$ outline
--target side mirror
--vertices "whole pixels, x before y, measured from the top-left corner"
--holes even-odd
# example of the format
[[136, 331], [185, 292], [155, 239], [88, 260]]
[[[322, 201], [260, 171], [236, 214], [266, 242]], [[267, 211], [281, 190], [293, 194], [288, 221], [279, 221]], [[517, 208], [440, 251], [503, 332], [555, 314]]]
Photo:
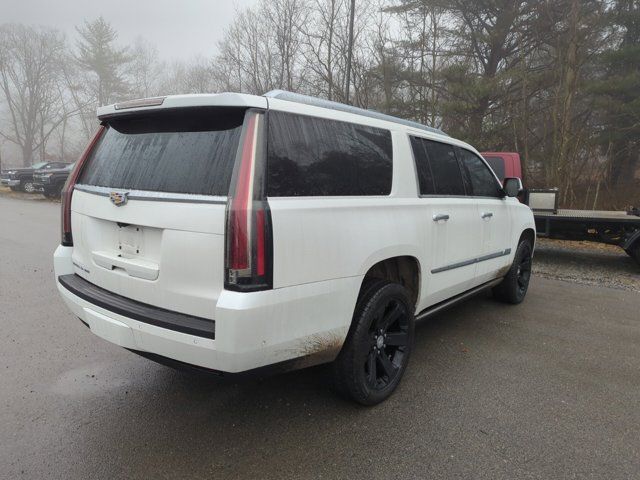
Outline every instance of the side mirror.
[[511, 197], [517, 197], [519, 193], [523, 190], [523, 187], [521, 179], [516, 177], [510, 177], [504, 179], [503, 186], [503, 190], [506, 196]]

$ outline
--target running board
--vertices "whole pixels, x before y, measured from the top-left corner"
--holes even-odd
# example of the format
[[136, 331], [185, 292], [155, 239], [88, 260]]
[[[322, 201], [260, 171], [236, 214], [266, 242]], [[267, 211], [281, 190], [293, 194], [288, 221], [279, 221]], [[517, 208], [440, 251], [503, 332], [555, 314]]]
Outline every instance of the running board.
[[421, 311], [415, 318], [417, 320], [421, 320], [444, 310], [485, 290], [494, 286], [502, 282], [503, 278], [498, 278], [485, 283], [464, 292], [458, 295], [427, 308]]

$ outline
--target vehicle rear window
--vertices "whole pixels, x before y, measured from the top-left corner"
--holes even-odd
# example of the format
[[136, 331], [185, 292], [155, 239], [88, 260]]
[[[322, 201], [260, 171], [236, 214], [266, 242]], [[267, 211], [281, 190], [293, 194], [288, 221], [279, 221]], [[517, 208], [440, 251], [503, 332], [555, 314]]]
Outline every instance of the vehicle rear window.
[[107, 129], [92, 153], [79, 181], [83, 184], [125, 189], [208, 195], [227, 195], [243, 122], [244, 111], [240, 109], [200, 109], [194, 110], [184, 109], [176, 111], [157, 112], [152, 115], [115, 118], [108, 121]]
[[392, 147], [391, 134], [387, 130], [338, 121], [274, 111], [270, 111], [268, 133], [268, 161], [267, 190], [269, 196], [343, 196], [366, 195], [389, 195], [392, 183]]

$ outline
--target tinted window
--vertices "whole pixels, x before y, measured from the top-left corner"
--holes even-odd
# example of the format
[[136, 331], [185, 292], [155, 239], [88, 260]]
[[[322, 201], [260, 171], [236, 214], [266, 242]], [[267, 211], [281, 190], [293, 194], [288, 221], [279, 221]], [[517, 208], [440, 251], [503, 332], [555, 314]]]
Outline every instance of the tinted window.
[[491, 156], [487, 156], [489, 157], [484, 157], [487, 162], [492, 169], [496, 174], [500, 180], [504, 180], [505, 176], [505, 163], [503, 158], [499, 157]]
[[240, 135], [244, 112], [239, 110], [228, 110], [200, 109], [190, 111], [186, 109], [174, 112], [159, 112], [151, 116], [126, 117], [109, 121], [108, 127], [91, 156], [79, 182], [84, 184], [117, 188], [208, 195], [227, 195]]
[[421, 195], [435, 194], [435, 189], [433, 177], [426, 150], [425, 140], [415, 137], [411, 137], [411, 144], [418, 177], [419, 190]]
[[392, 147], [390, 131], [343, 122], [274, 111], [270, 111], [268, 130], [268, 171], [267, 190], [269, 196], [330, 196], [353, 195], [387, 195], [391, 192], [392, 176]]
[[435, 189], [435, 193], [439, 195], [465, 195], [465, 191], [462, 176], [453, 146], [447, 144], [423, 139], [424, 144], [426, 149], [434, 179]]
[[462, 164], [468, 173], [471, 182], [472, 190], [474, 196], [482, 196], [499, 197], [499, 187], [495, 178], [492, 172], [478, 156], [467, 150], [459, 149]]

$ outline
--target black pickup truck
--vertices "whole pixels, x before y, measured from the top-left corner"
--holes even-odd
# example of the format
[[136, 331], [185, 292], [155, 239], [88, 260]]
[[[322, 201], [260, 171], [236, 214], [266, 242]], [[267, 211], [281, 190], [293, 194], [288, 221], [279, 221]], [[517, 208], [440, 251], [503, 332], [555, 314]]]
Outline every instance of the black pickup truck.
[[36, 171], [33, 175], [33, 182], [36, 189], [42, 192], [45, 197], [50, 198], [59, 198], [63, 187], [67, 179], [73, 168], [74, 164], [67, 164], [62, 168], [45, 169]]
[[68, 163], [60, 162], [39, 162], [30, 167], [20, 168], [13, 168], [1, 171], [0, 173], [0, 184], [8, 186], [15, 191], [21, 190], [28, 193], [35, 193], [38, 189], [34, 184], [34, 180], [33, 176], [36, 171], [48, 171], [54, 169], [60, 169], [69, 165]]

